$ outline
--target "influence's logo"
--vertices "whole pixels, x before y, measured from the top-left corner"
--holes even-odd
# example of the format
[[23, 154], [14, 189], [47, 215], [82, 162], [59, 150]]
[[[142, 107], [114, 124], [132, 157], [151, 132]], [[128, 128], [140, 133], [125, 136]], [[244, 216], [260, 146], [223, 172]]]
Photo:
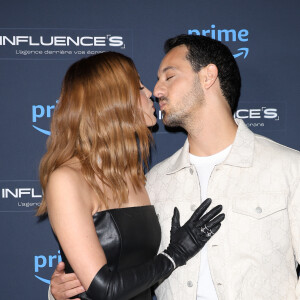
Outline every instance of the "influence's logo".
[[62, 260], [59, 249], [57, 255], [47, 255], [49, 256], [42, 255], [38, 255], [34, 256], [34, 270], [35, 274], [34, 276], [39, 280], [43, 282], [43, 283], [50, 284], [50, 280], [51, 276], [54, 271], [54, 266], [55, 268], [57, 264], [62, 261]]
[[[48, 130], [44, 129], [38, 126], [49, 126], [49, 121], [55, 108], [55, 105], [45, 105], [47, 106], [41, 105], [32, 105], [32, 127], [38, 131], [46, 135], [50, 135], [51, 132]], [[37, 126], [37, 123], [44, 123], [41, 125]], [[57, 104], [59, 100], [56, 100], [56, 104]]]
[[113, 36], [109, 35], [105, 36], [48, 36], [50, 37], [40, 36], [36, 37], [32, 35], [24, 36], [14, 35], [9, 36], [0, 36], [0, 46], [23, 46], [44, 46], [42, 47], [54, 46], [58, 47], [62, 46], [89, 47], [93, 46], [100, 47], [104, 47], [108, 46], [113, 47], [125, 47], [122, 36]]
[[237, 118], [244, 119], [274, 119], [275, 121], [279, 121], [280, 118], [279, 117], [277, 108], [273, 108], [261, 107], [262, 108], [243, 109], [238, 109], [235, 114], [236, 119]]
[[[188, 32], [189, 35], [199, 35], [208, 36], [219, 41], [224, 42], [237, 42], [244, 43], [248, 42], [249, 31], [246, 29], [242, 29], [238, 30], [234, 29], [216, 29], [216, 27], [213, 23], [210, 27], [212, 28], [199, 30], [200, 29], [189, 29]], [[245, 59], [248, 55], [249, 51], [249, 47], [241, 47], [237, 49], [235, 54], [232, 55], [236, 58], [238, 57], [242, 57]]]
[[39, 181], [35, 180], [15, 180], [11, 181], [5, 180], [1, 180], [0, 183], [1, 198], [0, 201], [0, 212], [31, 212], [36, 210], [40, 205], [42, 198], [42, 190]]
[[261, 103], [241, 103], [238, 108], [234, 115], [234, 117], [239, 119], [243, 119], [247, 126], [253, 129], [255, 128], [261, 130], [281, 130], [285, 128], [285, 103], [268, 103], [268, 105], [262, 106]]
[[127, 30], [112, 30], [108, 31], [99, 29], [45, 29], [41, 28], [31, 29], [22, 28], [16, 29], [10, 29], [2, 28], [0, 31], [0, 59], [30, 59], [47, 60], [51, 59], [68, 60], [78, 59], [79, 57], [92, 55], [109, 51], [118, 51], [130, 56], [132, 56], [132, 32]]
[[12, 188], [14, 189], [8, 188], [3, 188], [1, 189], [2, 199], [7, 199], [12, 198], [17, 199], [21, 199], [25, 196], [28, 195], [33, 198], [40, 198], [43, 196], [41, 195], [36, 193], [35, 189], [30, 187], [25, 187], [27, 188]]

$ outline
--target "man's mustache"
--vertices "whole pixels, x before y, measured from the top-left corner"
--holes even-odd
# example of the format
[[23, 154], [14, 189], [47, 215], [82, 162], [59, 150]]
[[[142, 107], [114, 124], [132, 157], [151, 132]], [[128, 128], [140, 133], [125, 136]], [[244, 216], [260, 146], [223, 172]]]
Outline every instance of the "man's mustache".
[[168, 101], [170, 100], [166, 97], [159, 97], [161, 98], [157, 98], [158, 102], [164, 101]]

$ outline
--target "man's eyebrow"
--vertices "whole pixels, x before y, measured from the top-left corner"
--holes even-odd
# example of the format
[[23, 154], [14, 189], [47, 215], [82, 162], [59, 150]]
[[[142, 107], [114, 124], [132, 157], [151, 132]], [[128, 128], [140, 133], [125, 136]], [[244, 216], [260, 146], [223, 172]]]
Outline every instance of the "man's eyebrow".
[[[164, 73], [169, 70], [176, 70], [176, 67], [172, 66], [168, 66], [163, 69], [162, 70], [160, 73]], [[159, 80], [159, 76], [157, 76], [158, 81]]]

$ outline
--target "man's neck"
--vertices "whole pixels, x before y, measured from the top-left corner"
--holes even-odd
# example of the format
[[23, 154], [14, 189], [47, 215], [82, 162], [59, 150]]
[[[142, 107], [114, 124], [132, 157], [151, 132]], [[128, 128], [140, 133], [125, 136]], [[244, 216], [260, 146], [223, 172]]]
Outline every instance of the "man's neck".
[[209, 156], [218, 153], [232, 144], [235, 138], [237, 130], [237, 126], [231, 114], [223, 114], [219, 116], [217, 115], [212, 115], [208, 118], [204, 119], [199, 118], [199, 121], [193, 122], [193, 126], [189, 126], [186, 129], [188, 133], [188, 139], [190, 147], [190, 153], [197, 156]]

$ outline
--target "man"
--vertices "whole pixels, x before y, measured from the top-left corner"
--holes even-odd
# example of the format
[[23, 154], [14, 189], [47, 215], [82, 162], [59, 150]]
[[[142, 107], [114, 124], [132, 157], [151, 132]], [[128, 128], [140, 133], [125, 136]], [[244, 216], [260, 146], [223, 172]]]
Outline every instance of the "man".
[[[183, 147], [170, 157], [154, 167], [147, 175], [147, 190], [159, 216], [162, 232], [161, 249], [165, 249], [170, 239], [169, 226], [172, 216], [174, 205], [179, 208], [182, 223], [186, 221], [191, 213], [199, 204], [199, 199], [213, 198], [213, 205], [222, 204], [226, 217], [220, 230], [208, 243], [206, 247], [185, 266], [174, 271], [172, 275], [158, 286], [156, 293], [158, 300], [207, 299], [273, 299], [300, 299], [300, 285], [297, 279], [296, 265], [300, 260], [300, 159], [299, 152], [280, 145], [266, 138], [252, 133], [241, 120], [234, 120], [232, 115], [237, 106], [240, 93], [240, 77], [238, 68], [234, 59], [228, 48], [218, 41], [202, 36], [181, 35], [167, 41], [165, 45], [166, 54], [162, 61], [158, 71], [158, 80], [153, 93], [158, 98], [165, 126], [181, 126], [187, 131], [188, 137]], [[63, 282], [58, 270], [54, 275], [54, 282]]]

